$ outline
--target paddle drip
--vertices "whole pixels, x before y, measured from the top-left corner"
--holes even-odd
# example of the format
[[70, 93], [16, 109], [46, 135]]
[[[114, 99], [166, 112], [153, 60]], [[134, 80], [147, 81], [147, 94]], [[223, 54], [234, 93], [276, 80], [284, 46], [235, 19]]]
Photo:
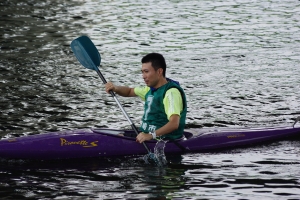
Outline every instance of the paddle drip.
[[165, 143], [166, 145], [167, 141], [161, 139], [159, 140], [158, 140], [154, 149], [154, 153], [151, 153], [144, 156], [143, 158], [146, 163], [149, 164], [153, 163], [155, 160], [155, 163], [156, 165], [161, 167], [167, 164], [167, 163], [166, 157], [164, 153]]

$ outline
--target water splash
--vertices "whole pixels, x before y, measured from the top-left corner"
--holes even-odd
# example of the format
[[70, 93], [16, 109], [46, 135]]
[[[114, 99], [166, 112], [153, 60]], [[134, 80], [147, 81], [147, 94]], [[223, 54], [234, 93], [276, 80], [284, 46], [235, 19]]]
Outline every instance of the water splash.
[[165, 146], [168, 141], [166, 140], [164, 140], [160, 139], [156, 144], [155, 148], [154, 149], [154, 153], [157, 157], [157, 158], [162, 165], [166, 165], [167, 163], [166, 157], [164, 152]]
[[162, 167], [166, 165], [167, 163], [166, 157], [164, 151], [165, 146], [168, 141], [160, 139], [161, 140], [158, 140], [154, 148], [154, 153], [150, 153], [144, 156], [143, 158], [146, 164], [152, 164], [154, 161], [157, 166]]

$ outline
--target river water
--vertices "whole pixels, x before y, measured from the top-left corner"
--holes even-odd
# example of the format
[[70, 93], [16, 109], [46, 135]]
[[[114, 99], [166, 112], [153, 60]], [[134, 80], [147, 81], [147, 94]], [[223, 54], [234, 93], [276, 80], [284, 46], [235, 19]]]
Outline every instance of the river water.
[[[140, 58], [148, 52], [161, 52], [165, 57], [168, 65], [167, 76], [179, 81], [186, 92], [189, 105], [188, 110], [187, 128], [218, 127], [252, 127], [288, 125], [299, 115], [300, 95], [299, 90], [300, 78], [300, 2], [288, 0], [234, 1], [211, 0], [193, 1], [163, 0], [159, 1], [123, 0], [47, 0], [43, 1], [31, 0], [2, 0], [0, 4], [1, 17], [0, 29], [1, 33], [0, 42], [0, 137], [5, 138], [62, 130], [92, 127], [129, 128], [128, 123], [112, 98], [104, 92], [102, 83], [96, 73], [81, 66], [73, 55], [69, 46], [72, 40], [82, 35], [88, 35], [96, 45], [102, 57], [101, 70], [106, 79], [116, 83], [131, 86], [144, 84], [140, 72]], [[0, 161], [0, 196], [7, 199], [179, 199], [300, 199], [300, 142], [299, 137], [263, 145], [218, 152], [181, 155], [177, 158], [170, 158], [169, 163], [165, 168], [159, 168], [147, 165], [139, 159], [127, 159], [83, 160], [79, 162], [52, 162]], [[138, 124], [143, 111], [142, 102], [137, 99], [119, 98], [134, 123]]]

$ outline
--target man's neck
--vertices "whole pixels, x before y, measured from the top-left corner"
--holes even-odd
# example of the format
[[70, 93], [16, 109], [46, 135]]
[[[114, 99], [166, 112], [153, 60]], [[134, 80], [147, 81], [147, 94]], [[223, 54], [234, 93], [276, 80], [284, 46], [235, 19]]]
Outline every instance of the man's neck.
[[161, 79], [160, 80], [158, 83], [154, 88], [157, 89], [164, 85], [168, 82], [166, 78], [164, 77]]

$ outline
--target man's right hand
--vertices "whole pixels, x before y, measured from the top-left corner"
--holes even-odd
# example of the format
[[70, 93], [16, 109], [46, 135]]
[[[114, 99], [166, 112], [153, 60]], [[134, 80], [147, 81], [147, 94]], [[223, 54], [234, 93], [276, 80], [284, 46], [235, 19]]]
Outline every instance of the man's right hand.
[[105, 90], [107, 93], [111, 93], [109, 92], [111, 91], [115, 92], [115, 87], [113, 83], [111, 82], [109, 82], [105, 84]]

